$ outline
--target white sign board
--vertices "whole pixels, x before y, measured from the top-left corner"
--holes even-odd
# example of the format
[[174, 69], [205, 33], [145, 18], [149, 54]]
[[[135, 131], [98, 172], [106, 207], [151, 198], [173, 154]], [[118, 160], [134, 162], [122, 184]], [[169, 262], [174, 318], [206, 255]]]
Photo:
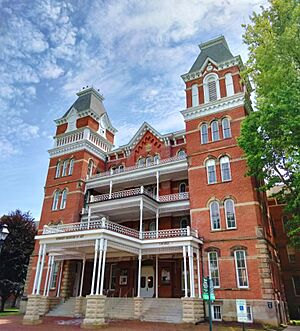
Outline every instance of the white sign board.
[[238, 323], [239, 322], [244, 322], [242, 323], [248, 322], [247, 313], [247, 311], [246, 300], [242, 299], [236, 299], [237, 318]]

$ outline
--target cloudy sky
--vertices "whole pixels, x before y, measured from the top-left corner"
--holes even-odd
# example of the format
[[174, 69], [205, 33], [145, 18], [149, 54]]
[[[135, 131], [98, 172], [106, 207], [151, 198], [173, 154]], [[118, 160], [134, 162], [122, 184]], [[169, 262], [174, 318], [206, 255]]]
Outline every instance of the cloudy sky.
[[105, 106], [113, 124], [118, 129], [117, 144], [125, 144], [143, 122], [147, 121], [163, 133], [183, 128], [183, 121], [179, 112], [185, 107], [184, 86], [180, 76], [189, 70], [199, 52], [198, 44], [221, 34], [225, 36], [234, 55], [241, 54], [245, 61], [247, 57], [247, 48], [242, 42], [243, 24], [249, 22], [249, 15], [254, 11], [259, 11], [261, 5], [265, 4], [265, 0], [116, 0], [112, 1], [88, 0], [57, 1], [53, 0], [0, 0], [0, 175], [2, 187], [0, 195], [0, 215], [17, 208], [31, 211], [35, 218], [39, 218], [48, 163], [47, 150], [52, 147], [52, 137], [55, 131], [54, 119], [60, 117], [76, 98], [75, 93], [87, 85], [99, 88], [105, 99]]

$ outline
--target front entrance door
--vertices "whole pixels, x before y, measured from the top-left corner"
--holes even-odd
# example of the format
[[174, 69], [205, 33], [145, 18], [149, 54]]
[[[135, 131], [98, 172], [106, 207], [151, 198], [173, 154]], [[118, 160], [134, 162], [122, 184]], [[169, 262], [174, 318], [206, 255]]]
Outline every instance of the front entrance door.
[[79, 291], [80, 279], [82, 264], [81, 262], [75, 262], [74, 284], [73, 287], [72, 296], [75, 297], [79, 295]]
[[154, 270], [153, 266], [143, 266], [141, 272], [141, 297], [153, 297], [154, 293]]

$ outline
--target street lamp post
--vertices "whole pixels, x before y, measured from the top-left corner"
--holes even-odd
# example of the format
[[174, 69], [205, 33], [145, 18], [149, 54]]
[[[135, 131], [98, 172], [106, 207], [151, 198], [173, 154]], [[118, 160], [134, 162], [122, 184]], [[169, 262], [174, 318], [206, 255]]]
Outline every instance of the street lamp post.
[[9, 233], [9, 232], [8, 228], [6, 224], [1, 224], [0, 227], [0, 254], [5, 240]]

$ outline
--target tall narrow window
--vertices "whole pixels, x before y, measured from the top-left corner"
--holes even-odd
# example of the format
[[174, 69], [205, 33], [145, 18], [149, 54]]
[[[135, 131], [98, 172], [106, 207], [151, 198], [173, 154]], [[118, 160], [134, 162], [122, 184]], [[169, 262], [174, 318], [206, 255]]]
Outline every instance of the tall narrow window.
[[223, 137], [224, 139], [232, 137], [231, 136], [231, 131], [230, 122], [228, 118], [224, 118], [222, 121], [222, 125]]
[[124, 170], [124, 168], [125, 170], [124, 165], [120, 164], [122, 165], [119, 165], [118, 170], [120, 173], [125, 171]]
[[232, 228], [236, 228], [236, 219], [235, 214], [234, 201], [231, 199], [226, 199], [224, 204], [225, 208], [226, 224], [228, 229]]
[[68, 175], [72, 175], [74, 167], [74, 158], [73, 158], [70, 160], [69, 167]]
[[52, 208], [52, 210], [57, 210], [58, 208], [58, 204], [60, 192], [57, 190], [54, 194]]
[[227, 96], [231, 96], [234, 95], [234, 88], [233, 81], [231, 73], [229, 73], [225, 74], [225, 76], [226, 92]]
[[51, 289], [55, 289], [57, 284], [57, 277], [60, 264], [56, 261], [55, 260], [52, 271], [52, 275], [50, 277], [50, 287]]
[[246, 254], [244, 250], [236, 250], [234, 253], [235, 260], [236, 274], [237, 280], [237, 284], [238, 288], [247, 288], [249, 287], [248, 282], [248, 277], [246, 261]]
[[65, 188], [62, 192], [61, 200], [60, 209], [65, 209], [66, 205], [67, 197], [67, 191]]
[[93, 172], [94, 163], [93, 160], [90, 159], [88, 165], [87, 175], [90, 177], [92, 176]]
[[198, 106], [199, 104], [199, 99], [198, 86], [197, 84], [193, 84], [192, 87], [192, 107]]
[[181, 229], [186, 228], [187, 228], [188, 224], [188, 220], [185, 218], [184, 218], [180, 220], [180, 227]]
[[218, 253], [215, 251], [213, 251], [208, 253], [209, 275], [212, 280], [214, 287], [220, 287], [219, 267], [218, 262]]
[[220, 160], [221, 174], [222, 180], [223, 182], [232, 180], [231, 179], [230, 162], [230, 161], [228, 156], [222, 156]]
[[217, 98], [217, 79], [216, 81], [215, 77], [210, 77], [207, 82], [208, 86], [209, 101], [213, 101], [217, 100], [218, 96]]
[[150, 156], [149, 155], [146, 159], [146, 166], [150, 166], [152, 163], [152, 157]]
[[161, 157], [157, 154], [155, 155], [154, 156], [153, 160], [154, 164], [159, 164], [160, 158]]
[[211, 131], [212, 137], [212, 141], [215, 141], [220, 140], [219, 127], [218, 121], [213, 121], [211, 124]]
[[185, 183], [181, 183], [179, 186], [179, 193], [185, 193], [186, 191], [186, 184]]
[[143, 158], [139, 158], [137, 163], [138, 165], [138, 167], [142, 167], [145, 166], [145, 159]]
[[214, 159], [210, 159], [206, 161], [206, 168], [207, 172], [208, 184], [211, 184], [216, 183], [217, 180], [216, 175], [216, 170], [215, 161]]
[[56, 166], [56, 170], [55, 177], [56, 178], [60, 177], [61, 166], [61, 162], [58, 162]]
[[202, 124], [201, 127], [201, 143], [203, 144], [208, 143], [208, 125], [206, 124]]
[[66, 159], [63, 163], [62, 170], [62, 176], [66, 176], [67, 172], [68, 159], [67, 161]]
[[217, 230], [221, 228], [220, 221], [220, 212], [219, 203], [216, 201], [214, 201], [210, 203], [210, 211], [211, 229], [213, 230]]

